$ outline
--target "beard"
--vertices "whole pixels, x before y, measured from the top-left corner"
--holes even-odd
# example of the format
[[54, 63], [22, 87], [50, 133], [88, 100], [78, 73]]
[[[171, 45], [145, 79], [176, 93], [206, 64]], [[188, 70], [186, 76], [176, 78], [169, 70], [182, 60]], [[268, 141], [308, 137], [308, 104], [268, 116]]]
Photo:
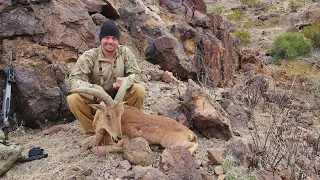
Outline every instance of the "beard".
[[116, 48], [116, 47], [113, 43], [112, 45], [110, 44], [105, 44], [107, 45], [103, 45], [103, 48], [106, 52], [110, 53], [115, 52]]

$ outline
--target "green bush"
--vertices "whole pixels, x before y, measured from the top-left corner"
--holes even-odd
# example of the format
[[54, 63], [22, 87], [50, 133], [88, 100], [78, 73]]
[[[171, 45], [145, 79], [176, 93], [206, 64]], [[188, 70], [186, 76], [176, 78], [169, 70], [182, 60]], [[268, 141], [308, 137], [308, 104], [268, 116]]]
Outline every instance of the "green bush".
[[236, 8], [238, 9], [235, 9], [232, 11], [233, 12], [226, 15], [227, 19], [228, 19], [235, 22], [239, 25], [241, 22], [246, 12], [242, 9], [240, 8]]
[[306, 26], [308, 27], [303, 28], [301, 32], [303, 35], [305, 37], [311, 41], [312, 45], [316, 48], [320, 48], [320, 24], [315, 24], [317, 25]]
[[275, 58], [276, 59], [276, 63], [279, 63], [281, 59], [296, 59], [297, 57], [309, 54], [311, 52], [312, 48], [311, 44], [306, 40], [304, 38], [301, 34], [295, 33], [284, 33], [286, 34], [279, 35], [275, 40], [272, 46], [271, 51], [271, 56]]
[[243, 27], [246, 28], [251, 28], [253, 24], [251, 20], [250, 22], [249, 20], [245, 22], [244, 21]]
[[223, 169], [228, 173], [226, 173], [227, 177], [224, 179], [229, 180], [255, 180], [257, 179], [255, 175], [254, 175], [246, 169], [245, 168], [241, 166], [237, 166], [235, 161], [233, 157], [229, 156], [227, 156], [225, 160], [222, 164]]
[[240, 42], [242, 44], [246, 45], [250, 43], [251, 38], [250, 33], [244, 30], [236, 30], [235, 33], [234, 33], [237, 38]]
[[291, 0], [290, 0], [289, 5], [290, 8], [292, 12], [297, 12], [297, 11], [301, 6], [302, 5], [298, 2]]
[[224, 11], [224, 7], [223, 6], [219, 6], [219, 7], [210, 8], [209, 11], [211, 13], [223, 14], [221, 13]]

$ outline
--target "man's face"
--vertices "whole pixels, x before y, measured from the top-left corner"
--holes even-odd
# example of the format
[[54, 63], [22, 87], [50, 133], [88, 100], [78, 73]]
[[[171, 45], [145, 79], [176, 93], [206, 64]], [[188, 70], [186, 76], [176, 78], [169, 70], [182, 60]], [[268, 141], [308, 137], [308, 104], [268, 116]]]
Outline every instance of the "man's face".
[[115, 52], [116, 48], [117, 49], [119, 42], [117, 38], [113, 36], [105, 36], [105, 37], [101, 39], [101, 45], [104, 50], [108, 52]]

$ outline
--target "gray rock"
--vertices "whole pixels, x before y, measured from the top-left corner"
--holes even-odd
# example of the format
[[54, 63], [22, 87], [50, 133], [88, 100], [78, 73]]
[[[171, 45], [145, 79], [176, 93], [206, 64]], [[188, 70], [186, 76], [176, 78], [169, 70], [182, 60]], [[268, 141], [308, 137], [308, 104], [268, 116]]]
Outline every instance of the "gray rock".
[[4, 174], [5, 173], [11, 168], [14, 163], [20, 156], [23, 149], [22, 150], [22, 146], [14, 144], [6, 145], [0, 143], [0, 175]]
[[164, 173], [157, 169], [150, 166], [143, 167], [143, 166], [138, 165], [133, 167], [133, 171], [135, 175], [135, 177], [134, 179], [152, 180], [169, 180], [169, 179]]
[[148, 143], [144, 138], [138, 137], [137, 138], [131, 139], [130, 140], [125, 142], [124, 145], [125, 150], [124, 151], [124, 158], [128, 160], [130, 163], [138, 165], [147, 166], [152, 165], [153, 161], [153, 154], [150, 148]]
[[182, 147], [169, 147], [164, 150], [162, 154], [161, 167], [163, 168], [167, 167], [167, 169], [166, 173], [170, 178], [172, 180], [190, 179], [195, 180], [201, 180], [203, 179], [201, 175], [200, 170], [196, 168], [196, 164], [190, 153], [184, 148]]

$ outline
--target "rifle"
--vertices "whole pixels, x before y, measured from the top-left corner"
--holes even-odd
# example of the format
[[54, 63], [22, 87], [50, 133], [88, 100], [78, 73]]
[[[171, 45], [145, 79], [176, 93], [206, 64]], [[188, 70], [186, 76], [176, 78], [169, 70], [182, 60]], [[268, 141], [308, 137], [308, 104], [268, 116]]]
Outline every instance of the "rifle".
[[4, 140], [5, 144], [7, 139], [8, 141], [9, 127], [10, 123], [8, 121], [10, 108], [11, 92], [11, 86], [14, 81], [15, 83], [14, 77], [14, 73], [12, 63], [12, 59], [13, 53], [10, 49], [10, 61], [7, 73], [6, 87], [4, 91], [3, 92], [3, 102], [2, 107], [1, 118], [3, 122], [4, 126], [2, 129], [5, 135], [5, 142]]

